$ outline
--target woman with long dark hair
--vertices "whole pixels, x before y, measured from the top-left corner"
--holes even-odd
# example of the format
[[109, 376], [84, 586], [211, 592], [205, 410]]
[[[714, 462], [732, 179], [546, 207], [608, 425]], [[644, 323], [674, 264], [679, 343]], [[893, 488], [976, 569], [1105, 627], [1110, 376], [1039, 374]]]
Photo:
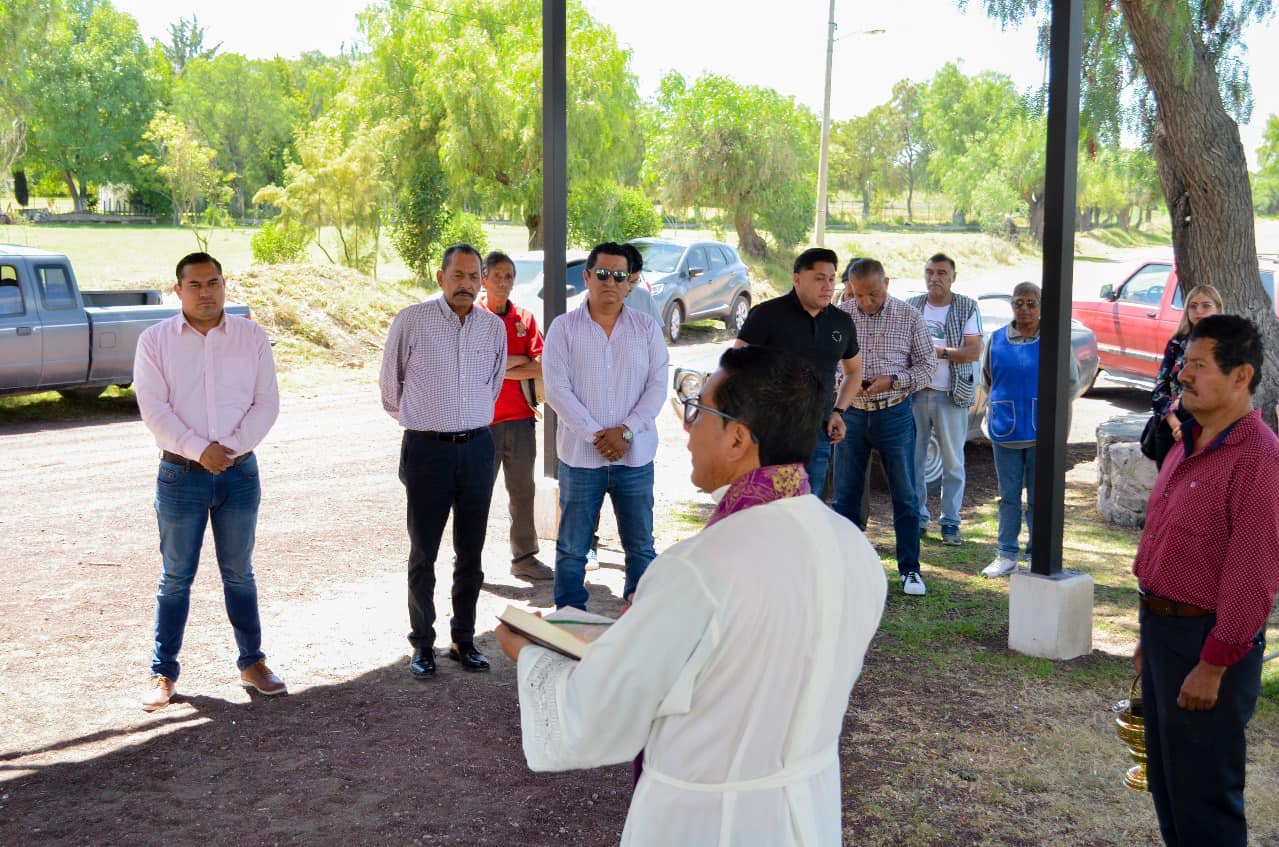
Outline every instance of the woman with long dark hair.
[[1194, 325], [1203, 317], [1224, 312], [1223, 300], [1217, 289], [1210, 285], [1198, 285], [1191, 289], [1186, 298], [1182, 317], [1176, 332], [1168, 341], [1151, 400], [1152, 410], [1160, 419], [1157, 429], [1154, 460], [1159, 468], [1173, 444], [1180, 442], [1182, 424], [1192, 417], [1180, 407], [1182, 387], [1177, 377], [1182, 368], [1187, 339]]

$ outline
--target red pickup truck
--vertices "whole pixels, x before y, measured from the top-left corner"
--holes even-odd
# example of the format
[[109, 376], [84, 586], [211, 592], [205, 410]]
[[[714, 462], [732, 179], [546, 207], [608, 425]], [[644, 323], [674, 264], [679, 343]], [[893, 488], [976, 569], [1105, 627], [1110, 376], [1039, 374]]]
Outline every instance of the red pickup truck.
[[[1118, 285], [1104, 284], [1097, 300], [1074, 301], [1071, 316], [1095, 332], [1100, 358], [1100, 367], [1110, 379], [1152, 391], [1167, 342], [1177, 329], [1183, 313], [1183, 298], [1174, 264], [1168, 261], [1151, 261], [1142, 265]], [[1274, 302], [1276, 278], [1279, 274], [1279, 258], [1266, 255], [1259, 258], [1259, 270], [1263, 286]]]

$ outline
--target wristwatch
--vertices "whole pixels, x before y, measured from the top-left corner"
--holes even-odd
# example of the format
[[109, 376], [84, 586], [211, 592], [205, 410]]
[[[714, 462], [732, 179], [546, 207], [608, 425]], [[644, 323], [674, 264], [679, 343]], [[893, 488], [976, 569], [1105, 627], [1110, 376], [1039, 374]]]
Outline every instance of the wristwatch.
[[633, 440], [634, 436], [631, 430], [627, 427], [623, 426], [621, 434], [623, 438], [629, 445]]
[[901, 390], [901, 383], [899, 377], [896, 375], [892, 375], [891, 380], [891, 390], [896, 391]]
[[842, 416], [847, 410], [846, 408], [841, 408], [836, 405], [833, 409], [833, 414], [838, 414]]
[[943, 347], [944, 348], [939, 348], [940, 350], [939, 354], [939, 358], [943, 360], [947, 360], [949, 358], [948, 349]]

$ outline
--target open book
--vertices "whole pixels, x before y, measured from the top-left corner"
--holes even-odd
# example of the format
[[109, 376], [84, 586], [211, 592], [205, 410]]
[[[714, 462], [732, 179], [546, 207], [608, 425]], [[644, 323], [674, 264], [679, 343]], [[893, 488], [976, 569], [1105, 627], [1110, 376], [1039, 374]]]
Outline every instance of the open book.
[[581, 659], [588, 644], [605, 633], [616, 620], [569, 607], [558, 609], [543, 618], [515, 606], [508, 606], [498, 618], [514, 630], [538, 644], [575, 659]]

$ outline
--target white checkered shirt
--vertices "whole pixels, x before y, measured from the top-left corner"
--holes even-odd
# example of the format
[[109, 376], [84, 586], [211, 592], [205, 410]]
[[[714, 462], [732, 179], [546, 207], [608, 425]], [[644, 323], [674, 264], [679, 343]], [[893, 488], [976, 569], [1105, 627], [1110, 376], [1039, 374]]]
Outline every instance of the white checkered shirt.
[[861, 351], [864, 379], [871, 379], [881, 375], [897, 376], [901, 386], [901, 392], [888, 391], [860, 396], [859, 400], [877, 401], [891, 398], [900, 393], [910, 394], [930, 386], [937, 364], [936, 352], [922, 314], [903, 301], [889, 295], [877, 314], [867, 315], [858, 307], [855, 299], [850, 299], [837, 306], [853, 318]]
[[615, 464], [641, 468], [655, 459], [658, 440], [654, 420], [665, 403], [669, 358], [659, 324], [650, 316], [624, 306], [610, 337], [590, 316], [586, 300], [578, 307], [553, 322], [545, 338], [542, 363], [547, 402], [559, 416], [556, 441], [560, 460], [575, 468], [598, 468], [610, 465], [593, 446], [596, 432], [625, 424], [633, 434], [632, 445]]
[[495, 403], [502, 386], [506, 367], [506, 331], [501, 318], [482, 309], [473, 307], [463, 324], [441, 297], [406, 307], [395, 317], [389, 332], [379, 379], [383, 408], [408, 430], [460, 432], [488, 426], [493, 417]]

